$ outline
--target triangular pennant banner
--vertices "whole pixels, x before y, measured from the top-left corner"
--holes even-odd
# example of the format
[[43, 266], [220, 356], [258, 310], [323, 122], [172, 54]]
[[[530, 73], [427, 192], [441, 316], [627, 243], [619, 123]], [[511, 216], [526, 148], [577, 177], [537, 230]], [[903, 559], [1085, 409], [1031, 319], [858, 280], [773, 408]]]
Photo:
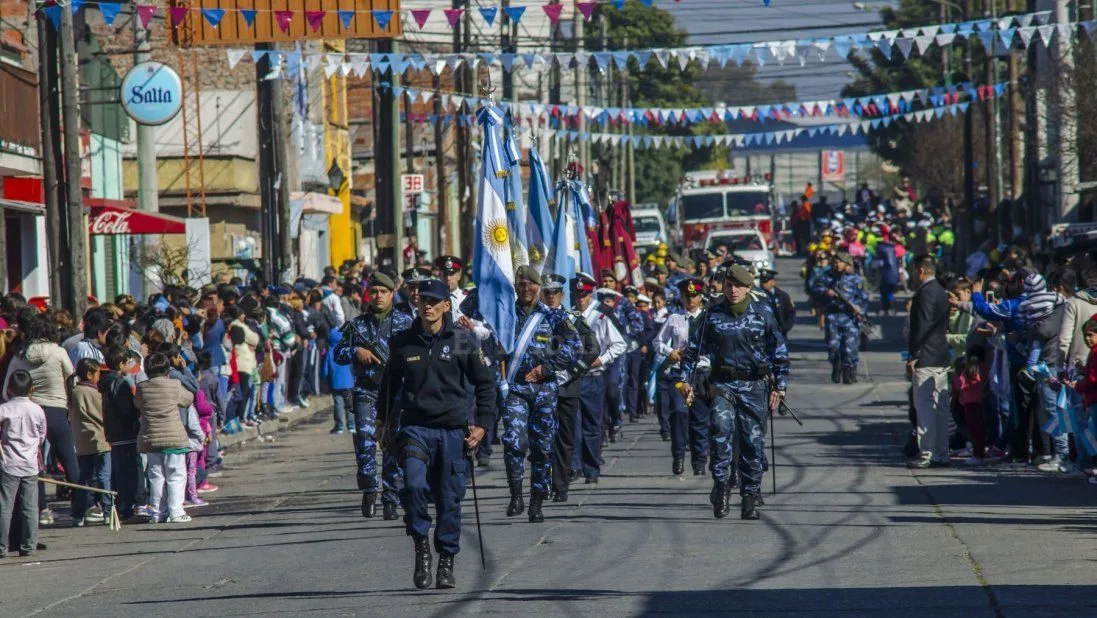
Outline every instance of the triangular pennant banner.
[[895, 39], [895, 45], [898, 47], [902, 54], [904, 59], [908, 59], [912, 50], [914, 42], [912, 39], [906, 38]]
[[337, 12], [340, 20], [344, 29], [350, 29], [355, 17], [355, 11], [351, 10], [339, 10]]
[[577, 2], [575, 6], [583, 16], [585, 21], [590, 21], [594, 10], [597, 5], [597, 2]]
[[322, 25], [323, 20], [326, 14], [326, 11], [320, 10], [308, 10], [304, 12], [306, 21], [313, 32], [318, 32]]
[[274, 10], [273, 14], [279, 27], [282, 32], [287, 32], [293, 17], [295, 11], [287, 10]]
[[55, 4], [44, 6], [41, 10], [53, 26], [56, 31], [60, 29], [62, 7]]
[[525, 5], [515, 7], [505, 7], [504, 11], [509, 20], [515, 24], [519, 23], [526, 9]]
[[168, 10], [170, 21], [173, 27], [179, 27], [186, 18], [189, 8], [185, 6], [171, 6]]
[[456, 8], [457, 9], [450, 8], [452, 9], [444, 9], [443, 11], [451, 28], [455, 27], [462, 16], [464, 12], [464, 9]]
[[248, 27], [253, 27], [255, 19], [257, 14], [257, 10], [251, 9], [241, 9], [239, 12]]
[[551, 24], [555, 26], [560, 17], [563, 8], [563, 4], [548, 4], [542, 6], [543, 11], [549, 19]]
[[394, 12], [391, 10], [372, 10], [372, 15], [380, 30], [386, 30], [392, 18]]
[[98, 6], [102, 17], [107, 26], [112, 26], [115, 19], [120, 11], [122, 5], [119, 3], [100, 3]]
[[919, 55], [923, 55], [932, 43], [934, 40], [934, 35], [927, 34], [915, 37], [914, 41]]
[[227, 57], [230, 69], [234, 68], [246, 54], [248, 54], [249, 50], [243, 49], [231, 49], [227, 51]]
[[498, 8], [493, 6], [494, 7], [483, 7], [478, 9], [483, 19], [490, 28], [494, 25], [494, 21], [498, 13]]
[[224, 17], [225, 11], [224, 9], [219, 9], [203, 8], [201, 11], [203, 16], [212, 28], [217, 28]]
[[624, 9], [625, 0], [610, 0], [610, 3], [614, 6], [616, 10], [620, 11]]

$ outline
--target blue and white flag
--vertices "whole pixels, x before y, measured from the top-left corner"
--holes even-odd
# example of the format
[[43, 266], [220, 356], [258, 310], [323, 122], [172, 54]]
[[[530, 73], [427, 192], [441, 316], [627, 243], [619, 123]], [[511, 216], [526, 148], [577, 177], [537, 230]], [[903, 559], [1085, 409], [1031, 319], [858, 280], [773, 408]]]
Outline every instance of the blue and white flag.
[[506, 113], [504, 117], [504, 128], [503, 149], [507, 174], [505, 189], [505, 202], [508, 221], [510, 226], [511, 249], [515, 270], [518, 266], [530, 264], [527, 235], [527, 214], [523, 203], [521, 169], [521, 152], [518, 146], [510, 114]]
[[588, 201], [584, 200], [585, 189], [580, 180], [568, 180], [563, 189], [564, 196], [558, 196], [557, 202], [567, 204], [569, 215], [574, 223], [573, 227], [576, 241], [575, 248], [578, 258], [577, 264], [581, 271], [593, 275], [594, 268], [589, 246], [587, 232], [588, 227], [597, 227], [597, 220], [593, 214], [593, 210]]
[[[558, 202], [558, 206], [553, 231], [544, 268], [544, 273], [561, 275], [569, 281], [574, 278], [579, 271], [580, 258], [576, 233], [576, 221], [572, 214], [571, 209], [566, 207], [567, 202]], [[564, 307], [570, 307], [570, 285], [564, 285]]]
[[514, 271], [509, 228], [505, 200], [506, 170], [497, 129], [503, 118], [500, 108], [490, 104], [477, 112], [478, 122], [483, 127], [483, 143], [481, 151], [480, 181], [474, 239], [474, 265], [473, 278], [478, 290], [480, 313], [494, 332], [499, 343], [507, 354], [513, 353], [515, 334], [515, 304]]
[[530, 264], [540, 272], [544, 272], [549, 248], [553, 235], [553, 220], [550, 207], [554, 204], [552, 197], [552, 187], [547, 170], [535, 144], [529, 150], [530, 175], [527, 224], [527, 235]]

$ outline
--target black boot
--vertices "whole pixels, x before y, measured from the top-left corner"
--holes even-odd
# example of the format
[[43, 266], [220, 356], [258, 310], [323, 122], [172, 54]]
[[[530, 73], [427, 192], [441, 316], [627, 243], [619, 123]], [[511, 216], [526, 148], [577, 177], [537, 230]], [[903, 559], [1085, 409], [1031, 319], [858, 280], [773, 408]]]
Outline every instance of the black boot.
[[857, 377], [857, 367], [850, 367], [846, 369], [847, 376], [846, 377], [846, 384], [855, 384], [858, 382]]
[[673, 475], [679, 475], [683, 474], [684, 470], [684, 459], [680, 457], [676, 457], [673, 459], [672, 472]]
[[432, 556], [428, 537], [424, 536], [414, 536], [415, 548], [415, 568], [413, 577], [413, 581], [416, 588], [421, 589], [429, 588], [432, 582], [431, 577]]
[[521, 514], [525, 510], [525, 505], [523, 496], [522, 481], [510, 483], [511, 500], [507, 508], [506, 515], [509, 517]]
[[436, 589], [451, 589], [455, 587], [455, 579], [453, 571], [454, 561], [454, 556], [450, 554], [440, 553], [437, 571], [436, 582]]
[[563, 488], [555, 490], [553, 498], [553, 502], [558, 503], [563, 503], [568, 501], [568, 487], [564, 486]]
[[763, 496], [760, 492], [756, 497], [756, 505], [759, 506], [764, 506], [765, 504]]
[[539, 492], [535, 491], [531, 493], [528, 512], [529, 521], [532, 523], [540, 523], [544, 521], [544, 516], [542, 510], [542, 505], [545, 497]]
[[729, 500], [729, 495], [730, 489], [727, 483], [717, 481], [714, 486], [710, 494], [710, 500], [713, 507], [714, 515], [717, 519], [721, 519], [727, 516], [730, 511]]
[[377, 494], [374, 492], [363, 492], [361, 512], [363, 517], [367, 518], [371, 518], [375, 516], [376, 506], [376, 500]]
[[832, 366], [832, 371], [831, 378], [832, 382], [837, 384], [841, 383], [842, 377], [842, 372], [841, 367], [839, 363], [835, 362]]
[[758, 496], [749, 494], [742, 497], [741, 512], [741, 519], [746, 520], [756, 520], [760, 519], [760, 515], [757, 509], [758, 503]]
[[383, 506], [383, 520], [390, 521], [399, 519], [398, 509], [396, 504], [386, 503]]

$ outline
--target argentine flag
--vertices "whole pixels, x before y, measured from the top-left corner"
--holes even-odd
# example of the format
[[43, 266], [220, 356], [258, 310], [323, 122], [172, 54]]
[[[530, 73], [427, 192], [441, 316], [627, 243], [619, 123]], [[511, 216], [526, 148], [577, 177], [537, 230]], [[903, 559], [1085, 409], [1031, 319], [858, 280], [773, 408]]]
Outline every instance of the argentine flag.
[[530, 175], [527, 224], [527, 235], [530, 264], [540, 272], [544, 272], [548, 255], [548, 249], [553, 237], [553, 220], [550, 207], [555, 203], [552, 199], [552, 186], [544, 163], [534, 143], [529, 150]]
[[[576, 230], [576, 222], [570, 211], [562, 202], [557, 209], [556, 217], [543, 274], [557, 274], [563, 276], [569, 281], [576, 276], [580, 269], [580, 261]], [[571, 307], [570, 284], [564, 286], [564, 307]]]
[[499, 108], [491, 104], [478, 110], [477, 119], [483, 130], [483, 143], [481, 151], [480, 182], [474, 232], [474, 265], [473, 278], [478, 290], [480, 312], [495, 334], [498, 341], [507, 354], [513, 353], [515, 334], [515, 303], [514, 272], [509, 223], [504, 199], [507, 176], [497, 128], [504, 118]]
[[505, 158], [505, 164], [508, 175], [505, 186], [505, 202], [510, 231], [512, 256], [515, 270], [518, 266], [530, 264], [527, 237], [527, 214], [523, 203], [521, 169], [521, 153], [516, 141], [513, 123], [510, 114], [506, 113], [504, 117], [504, 127], [503, 150]]

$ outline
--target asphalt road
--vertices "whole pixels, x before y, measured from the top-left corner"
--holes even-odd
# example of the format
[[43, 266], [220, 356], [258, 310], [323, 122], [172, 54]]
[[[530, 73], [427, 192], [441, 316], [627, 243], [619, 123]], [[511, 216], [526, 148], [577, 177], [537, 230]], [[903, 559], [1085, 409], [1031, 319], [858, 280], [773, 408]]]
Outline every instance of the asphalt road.
[[[361, 519], [349, 435], [329, 436], [330, 419], [322, 418], [230, 452], [218, 491], [189, 525], [134, 525], [114, 534], [103, 528], [46, 528], [41, 535], [50, 548], [32, 557], [0, 560], [0, 615], [109, 616], [318, 614], [322, 615], [645, 615], [1074, 616], [1097, 615], [1094, 557], [1097, 489], [1078, 479], [1053, 478], [1014, 468], [907, 471], [897, 448], [906, 424], [905, 391], [898, 352], [899, 320], [883, 322], [883, 338], [872, 343], [857, 386], [831, 385], [821, 337], [801, 305], [801, 320], [791, 336], [794, 359], [790, 400], [806, 422], [802, 428], [783, 416], [776, 420], [778, 494], [772, 495], [768, 473], [762, 521], [714, 520], [708, 502], [708, 478], [670, 475], [670, 454], [650, 419], [626, 427], [624, 439], [608, 450], [602, 481], [594, 490], [578, 484], [566, 505], [548, 504], [543, 525], [505, 516], [505, 484], [499, 459], [479, 480], [488, 568], [481, 570], [470, 502], [466, 503], [464, 549], [457, 561], [457, 590], [416, 592], [411, 583], [412, 547], [399, 522]], [[799, 279], [784, 277], [786, 287], [801, 301]], [[785, 259], [779, 267], [792, 274], [796, 265]]]

